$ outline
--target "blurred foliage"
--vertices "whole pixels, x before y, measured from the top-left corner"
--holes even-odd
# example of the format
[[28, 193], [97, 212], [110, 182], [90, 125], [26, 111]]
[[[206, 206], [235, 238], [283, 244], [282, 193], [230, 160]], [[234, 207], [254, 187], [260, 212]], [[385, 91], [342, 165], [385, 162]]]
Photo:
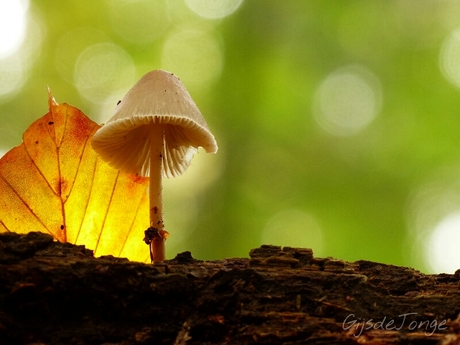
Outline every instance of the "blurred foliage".
[[[109, 118], [117, 100], [147, 71], [159, 68], [169, 70], [180, 77], [194, 98], [217, 139], [220, 150], [214, 157], [199, 153], [189, 175], [168, 182], [165, 187], [165, 220], [170, 234], [168, 256], [189, 249], [197, 258], [212, 259], [247, 255], [249, 249], [264, 243], [312, 247], [316, 255], [352, 260], [364, 259], [414, 267], [425, 271], [445, 270], [460, 266], [460, 258], [451, 253], [451, 244], [460, 239], [460, 226], [457, 222], [447, 238], [439, 235], [435, 247], [433, 230], [449, 215], [460, 213], [460, 137], [459, 133], [460, 39], [460, 2], [451, 0], [343, 1], [257, 0], [221, 1], [229, 6], [241, 3], [234, 12], [220, 18], [205, 18], [197, 9], [199, 0], [131, 1], [120, 0], [55, 2], [48, 0], [30, 0], [27, 11], [28, 27], [24, 42], [18, 51], [23, 72], [22, 86], [0, 96], [0, 149], [5, 151], [20, 143], [22, 134], [31, 122], [47, 112], [46, 85], [50, 86], [58, 102], [65, 102], [79, 108], [96, 121], [103, 122]], [[4, 58], [0, 72], [0, 93], [4, 83], [17, 79]], [[436, 255], [435, 248], [444, 248], [441, 260]], [[93, 56], [95, 44], [103, 52]], [[445, 260], [455, 265], [431, 264]]]

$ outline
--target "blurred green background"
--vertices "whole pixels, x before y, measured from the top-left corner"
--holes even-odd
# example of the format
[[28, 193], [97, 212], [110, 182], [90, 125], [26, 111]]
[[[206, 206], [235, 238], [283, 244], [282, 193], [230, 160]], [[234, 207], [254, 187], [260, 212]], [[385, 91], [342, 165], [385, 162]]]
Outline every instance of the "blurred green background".
[[50, 86], [57, 101], [68, 103], [82, 110], [96, 122], [103, 123], [110, 117], [116, 103], [144, 73], [159, 68], [173, 72], [181, 78], [202, 112], [218, 142], [219, 151], [216, 155], [198, 154], [185, 176], [165, 182], [165, 223], [171, 235], [167, 242], [168, 258], [187, 249], [200, 259], [247, 256], [250, 249], [265, 244], [311, 247], [319, 257], [331, 256], [351, 261], [362, 259], [415, 267], [425, 272], [453, 272], [460, 267], [460, 92], [460, 2], [447, 0], [344, 1], [260, 0], [119, 0], [93, 1], [9, 0], [0, 2], [0, 150], [4, 153], [21, 142], [21, 136], [30, 123], [47, 112], [46, 84]]

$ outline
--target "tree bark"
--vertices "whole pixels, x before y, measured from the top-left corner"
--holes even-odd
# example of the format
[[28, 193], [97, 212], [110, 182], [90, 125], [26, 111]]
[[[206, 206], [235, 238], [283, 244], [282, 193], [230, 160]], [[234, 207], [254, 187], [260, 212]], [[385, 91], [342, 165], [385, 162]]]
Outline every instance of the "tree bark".
[[252, 250], [249, 258], [237, 258], [214, 261], [195, 260], [188, 251], [178, 255], [175, 259], [152, 265], [109, 256], [94, 258], [91, 251], [82, 246], [56, 242], [47, 234], [33, 232], [26, 235], [11, 233], [0, 234], [0, 344], [188, 344], [362, 344], [460, 344], [460, 271], [453, 274], [424, 275], [414, 269], [364, 261], [350, 262], [329, 258], [315, 258], [310, 249], [264, 246]]

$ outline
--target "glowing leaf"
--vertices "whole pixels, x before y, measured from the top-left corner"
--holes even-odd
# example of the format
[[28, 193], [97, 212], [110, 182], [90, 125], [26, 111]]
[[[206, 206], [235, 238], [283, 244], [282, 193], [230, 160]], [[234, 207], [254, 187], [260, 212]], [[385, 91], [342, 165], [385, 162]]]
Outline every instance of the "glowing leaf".
[[11, 231], [22, 233], [33, 231], [39, 231], [51, 234], [59, 241], [85, 245], [95, 251], [95, 255], [110, 255], [127, 257], [133, 260], [142, 261], [149, 261], [149, 251], [143, 240], [143, 232], [148, 226], [149, 212], [147, 190], [148, 178], [118, 172], [100, 159], [92, 148], [90, 139], [99, 126], [88, 118], [79, 110], [66, 104], [57, 104], [50, 92], [49, 99], [49, 113], [33, 123], [23, 135], [23, 143], [6, 153], [0, 160], [0, 232]]

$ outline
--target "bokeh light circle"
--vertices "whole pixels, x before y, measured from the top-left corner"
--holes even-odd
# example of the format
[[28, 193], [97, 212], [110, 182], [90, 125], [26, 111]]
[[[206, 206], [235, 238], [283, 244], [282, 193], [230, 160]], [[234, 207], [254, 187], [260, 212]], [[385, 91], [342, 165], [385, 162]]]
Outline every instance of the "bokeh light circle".
[[243, 0], [185, 0], [185, 2], [190, 9], [197, 14], [202, 17], [210, 19], [217, 19], [225, 17], [230, 15], [236, 11], [240, 6]]
[[27, 25], [27, 15], [28, 1], [22, 0], [4, 0], [0, 2], [0, 58], [7, 56], [15, 52], [21, 45], [24, 39]]
[[129, 89], [134, 84], [135, 72], [135, 67], [130, 55], [125, 52], [122, 48], [112, 43], [107, 42], [90, 46], [83, 51], [78, 58], [76, 63], [74, 75], [75, 85], [80, 93], [86, 98], [95, 103], [102, 103], [114, 93], [122, 89]]
[[457, 30], [452, 31], [444, 41], [441, 49], [439, 62], [441, 70], [445, 78], [455, 86], [460, 88], [460, 29], [455, 29]]
[[354, 65], [343, 68], [337, 70], [328, 75], [318, 88], [315, 95], [314, 106], [314, 113], [315, 119], [321, 128], [332, 135], [343, 136], [348, 136], [353, 135], [361, 131], [369, 125], [379, 113], [381, 105], [381, 88], [379, 80], [374, 74], [364, 67]]
[[220, 76], [223, 63], [223, 56], [220, 43], [214, 36], [205, 30], [195, 28], [181, 30], [171, 35], [166, 41], [163, 48], [162, 63], [162, 68], [169, 71], [172, 71], [179, 76], [187, 87], [205, 88]]
[[0, 98], [6, 96], [10, 97], [14, 95], [22, 87], [26, 80], [26, 74], [21, 59], [18, 59], [15, 55], [7, 58], [0, 60]]
[[408, 227], [407, 242], [412, 246], [409, 259], [414, 267], [422, 265], [427, 269], [429, 273], [453, 272], [460, 267], [460, 251], [458, 251], [458, 243], [460, 235], [460, 178], [458, 165], [447, 166], [437, 170], [411, 193], [408, 206]]
[[426, 256], [426, 263], [432, 271], [439, 273], [453, 273], [460, 268], [460, 252], [458, 244], [460, 243], [460, 209], [457, 213], [451, 214], [443, 218], [434, 228], [429, 238], [427, 246], [428, 248], [428, 252]]
[[9, 99], [18, 93], [26, 83], [30, 75], [31, 70], [35, 61], [39, 58], [42, 46], [43, 36], [43, 27], [41, 19], [38, 13], [29, 11], [26, 16], [25, 26], [27, 29], [22, 38], [21, 44], [17, 50], [6, 56], [0, 57], [0, 99], [3, 100]]
[[56, 46], [55, 60], [55, 64], [60, 76], [64, 78], [68, 83], [73, 83], [74, 79], [75, 69], [76, 62], [82, 52], [88, 47], [96, 44], [108, 42], [108, 38], [105, 33], [96, 29], [89, 27], [80, 27], [64, 32], [61, 36]]

